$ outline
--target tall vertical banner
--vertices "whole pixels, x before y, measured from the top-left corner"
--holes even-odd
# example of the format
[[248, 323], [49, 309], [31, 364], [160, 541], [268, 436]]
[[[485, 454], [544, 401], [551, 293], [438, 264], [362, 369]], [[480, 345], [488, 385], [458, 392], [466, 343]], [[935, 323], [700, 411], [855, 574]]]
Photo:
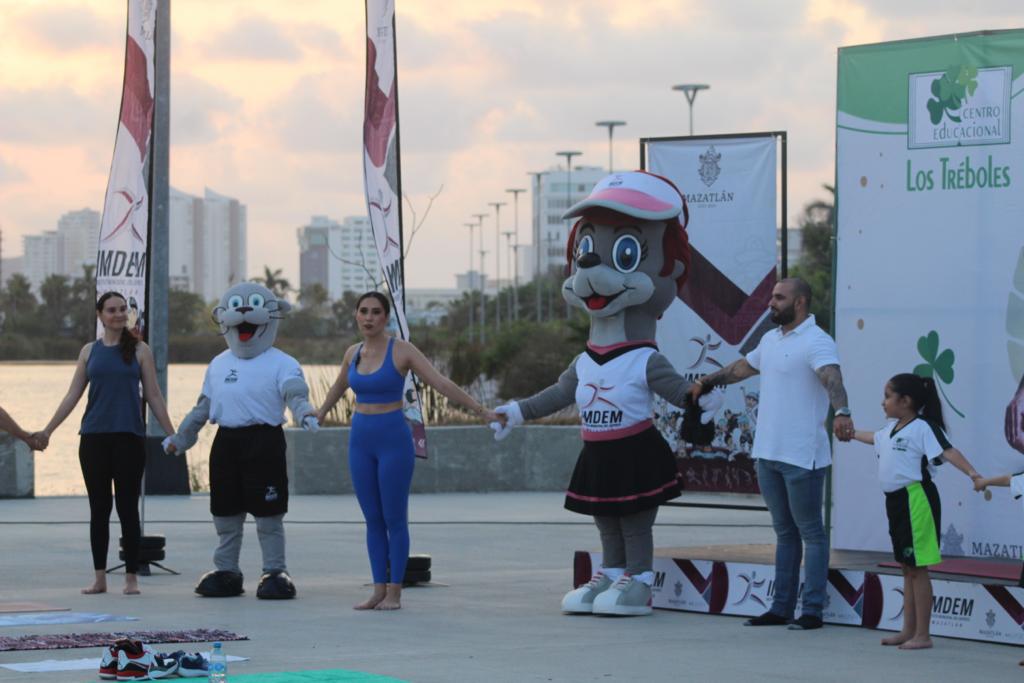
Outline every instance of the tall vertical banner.
[[[672, 180], [684, 195], [689, 209], [690, 273], [683, 291], [661, 318], [656, 332], [659, 349], [682, 375], [693, 378], [721, 369], [754, 348], [769, 325], [767, 318], [771, 291], [776, 282], [777, 180], [776, 133], [642, 140], [645, 169]], [[757, 422], [759, 380], [754, 377], [726, 388], [725, 404], [718, 416], [714, 441], [708, 448], [677, 443], [682, 410], [662, 402], [656, 408], [659, 426], [676, 449], [680, 469], [687, 490], [758, 493], [754, 463], [750, 456]]]
[[[404, 304], [404, 271], [401, 208], [400, 162], [394, 0], [366, 0], [367, 41], [364, 126], [364, 180], [368, 214], [380, 263], [393, 303], [393, 311], [401, 338], [408, 339], [409, 333]], [[406, 379], [404, 398], [404, 412], [412, 431], [417, 457], [426, 457], [426, 436], [420, 399], [414, 375], [410, 372]]]
[[[1024, 108], [1019, 97], [1024, 90], [1024, 30], [925, 38], [839, 49], [838, 59], [836, 184], [837, 192], [836, 336], [853, 417], [859, 430], [877, 430], [885, 423], [880, 404], [887, 379], [904, 371], [935, 378], [950, 439], [984, 476], [1024, 471], [1024, 175]], [[1021, 509], [1006, 489], [996, 489], [990, 503], [973, 491], [969, 480], [951, 465], [943, 465], [936, 476], [942, 504], [941, 547], [943, 555], [1022, 558]], [[840, 443], [835, 446], [833, 489], [833, 544], [840, 549], [891, 550], [875, 454], [865, 445]]]
[[[144, 317], [146, 305], [146, 279], [149, 213], [150, 149], [154, 107], [154, 85], [155, 25], [158, 0], [129, 0], [123, 90], [113, 156], [102, 212], [96, 270], [96, 298], [108, 291], [117, 291], [124, 295], [129, 307], [129, 326], [144, 335]], [[97, 335], [103, 332], [97, 321]]]

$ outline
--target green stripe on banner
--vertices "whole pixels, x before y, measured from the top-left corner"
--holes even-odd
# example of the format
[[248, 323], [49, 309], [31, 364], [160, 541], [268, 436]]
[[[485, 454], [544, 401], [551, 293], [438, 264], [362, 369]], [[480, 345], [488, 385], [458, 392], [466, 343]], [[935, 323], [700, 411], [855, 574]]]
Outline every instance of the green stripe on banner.
[[887, 123], [908, 124], [908, 74], [943, 71], [952, 66], [969, 65], [978, 67], [1011, 66], [1013, 80], [1024, 74], [1024, 32], [1013, 30], [943, 36], [839, 48], [838, 110], [863, 119]]
[[233, 683], [375, 683], [408, 683], [404, 681], [390, 677], [349, 670], [317, 670], [310, 671], [258, 673], [239, 675], [232, 674], [229, 679]]
[[915, 558], [915, 563], [918, 567], [938, 564], [941, 560], [934, 520], [930, 503], [922, 486], [918, 481], [907, 486], [909, 507]]

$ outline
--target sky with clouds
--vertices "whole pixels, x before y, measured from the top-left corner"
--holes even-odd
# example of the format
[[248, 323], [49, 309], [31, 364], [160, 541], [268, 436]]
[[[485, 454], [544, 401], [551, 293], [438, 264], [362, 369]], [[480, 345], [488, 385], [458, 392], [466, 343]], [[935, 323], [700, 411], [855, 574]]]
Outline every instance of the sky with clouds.
[[[788, 130], [790, 222], [833, 179], [836, 49], [841, 46], [942, 34], [1021, 27], [1020, 0], [995, 0], [950, 4], [909, 0], [724, 0], [647, 0], [641, 3], [594, 0], [396, 0], [403, 189], [421, 216], [430, 196], [440, 191], [412, 249], [406, 275], [407, 287], [453, 287], [453, 273], [467, 269], [464, 224], [491, 202], [510, 200], [505, 188], [530, 186], [527, 173], [555, 166], [557, 149], [583, 150], [575, 164], [606, 165], [607, 132], [593, 123], [606, 118], [629, 122], [615, 132], [616, 167], [638, 167], [638, 138], [686, 134], [688, 105], [670, 85], [687, 81], [712, 84], [696, 99], [695, 134]], [[298, 282], [296, 229], [316, 213], [338, 218], [365, 214], [361, 159], [365, 27], [362, 0], [172, 0], [171, 184], [200, 196], [206, 186], [248, 204], [249, 271], [256, 275], [266, 263]], [[85, 207], [101, 210], [120, 103], [126, 4], [115, 0], [0, 0], [0, 214], [4, 257], [21, 253], [21, 236], [53, 229], [62, 212]], [[520, 232], [528, 239], [526, 200], [521, 198]]]

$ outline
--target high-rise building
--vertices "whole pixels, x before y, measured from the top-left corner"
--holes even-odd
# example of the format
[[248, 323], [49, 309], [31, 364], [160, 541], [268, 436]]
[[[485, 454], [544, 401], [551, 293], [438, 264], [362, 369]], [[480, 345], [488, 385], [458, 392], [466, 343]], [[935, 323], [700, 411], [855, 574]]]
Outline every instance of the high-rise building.
[[246, 245], [247, 241], [247, 208], [237, 200], [206, 189], [203, 197], [196, 197], [170, 187], [169, 204], [169, 271], [171, 287], [197, 293], [207, 301], [217, 300], [229, 286], [246, 279], [247, 269]]
[[300, 251], [300, 287], [305, 288], [316, 283], [322, 285], [331, 300], [340, 299], [345, 291], [362, 292], [375, 288], [382, 279], [371, 226], [369, 219], [364, 217], [347, 217], [340, 223], [326, 216], [313, 216], [309, 224], [296, 230]]
[[532, 244], [529, 249], [532, 253], [527, 257], [520, 253], [521, 262], [527, 260], [532, 264], [539, 264], [540, 268], [530, 274], [530, 278], [538, 272], [544, 273], [554, 268], [563, 268], [565, 264], [566, 246], [569, 231], [575, 220], [562, 219], [562, 214], [572, 205], [588, 196], [595, 184], [607, 175], [607, 169], [595, 166], [573, 167], [570, 175], [563, 166], [549, 169], [540, 178], [540, 190], [532, 192], [534, 224]]
[[48, 231], [41, 234], [23, 236], [23, 242], [24, 256], [23, 271], [30, 284], [34, 293], [38, 295], [40, 291], [40, 286], [47, 277], [60, 272], [61, 253], [57, 231]]
[[100, 213], [94, 209], [85, 208], [80, 210], [67, 212], [58, 219], [56, 232], [59, 243], [58, 273], [74, 278], [83, 276], [83, 266], [96, 264], [100, 228]]

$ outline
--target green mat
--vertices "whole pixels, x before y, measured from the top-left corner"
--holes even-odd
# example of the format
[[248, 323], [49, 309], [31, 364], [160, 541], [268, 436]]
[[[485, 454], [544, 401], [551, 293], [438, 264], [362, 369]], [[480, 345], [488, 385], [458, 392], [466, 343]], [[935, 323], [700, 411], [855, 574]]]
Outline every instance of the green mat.
[[231, 683], [374, 683], [408, 683], [395, 678], [348, 670], [318, 670], [312, 671], [265, 673], [259, 673], [238, 675], [232, 674], [230, 678]]

